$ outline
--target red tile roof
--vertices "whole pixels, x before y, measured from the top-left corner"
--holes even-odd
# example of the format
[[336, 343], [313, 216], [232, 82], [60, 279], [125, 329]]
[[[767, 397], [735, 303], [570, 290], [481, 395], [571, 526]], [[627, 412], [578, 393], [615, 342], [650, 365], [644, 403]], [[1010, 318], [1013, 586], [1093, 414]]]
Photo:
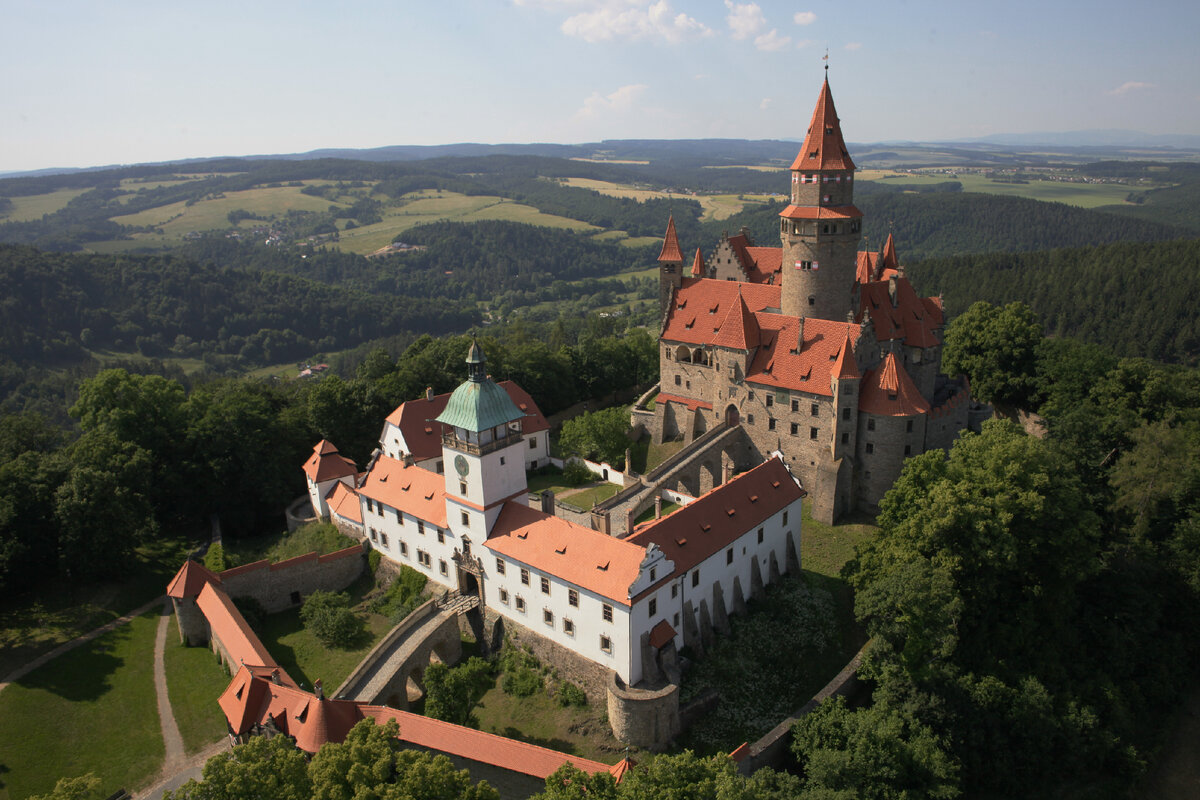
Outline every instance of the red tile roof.
[[781, 218], [810, 220], [819, 219], [850, 219], [863, 217], [862, 213], [855, 205], [837, 206], [806, 206], [788, 205], [780, 214]]
[[701, 248], [697, 247], [691, 272], [692, 276], [699, 278], [705, 276], [705, 265], [702, 254]]
[[676, 634], [675, 630], [667, 620], [663, 619], [651, 629], [649, 639], [649, 644], [656, 649], [660, 649], [675, 638]]
[[881, 253], [881, 259], [885, 268], [895, 269], [899, 270], [899, 264], [896, 252], [894, 238], [890, 232]]
[[614, 776], [616, 784], [619, 784], [629, 770], [636, 766], [636, 762], [626, 757], [625, 757], [608, 769], [609, 773]]
[[823, 84], [803, 146], [792, 165], [790, 170], [854, 170], [855, 166], [845, 146], [827, 78]]
[[857, 251], [857, 262], [855, 279], [857, 283], [864, 284], [877, 280], [877, 274], [880, 262], [879, 254], [868, 251]]
[[664, 263], [682, 263], [683, 257], [678, 241], [673, 215], [669, 219], [668, 225], [663, 244], [660, 254], [657, 260]]
[[748, 309], [739, 291], [736, 302], [730, 306], [712, 341], [714, 345], [741, 350], [748, 350], [758, 347], [760, 342], [760, 335], [759, 326], [755, 317]]
[[853, 345], [848, 332], [832, 369], [832, 377], [839, 380], [860, 378], [861, 376], [853, 349]]
[[485, 544], [491, 550], [624, 605], [630, 602], [629, 588], [638, 577], [641, 563], [645, 556], [645, 548], [604, 534], [510, 500], [505, 504]]
[[357, 490], [359, 495], [382, 503], [394, 509], [399, 509], [417, 518], [441, 527], [447, 527], [444, 476], [416, 466], [408, 466], [403, 462], [384, 455], [379, 455]]
[[372, 717], [380, 724], [394, 718], [399, 724], [399, 739], [411, 744], [535, 777], [543, 780], [567, 762], [584, 772], [591, 774], [610, 770], [609, 765], [458, 725], [382, 706], [361, 704], [363, 715]]
[[196, 597], [207, 583], [220, 583], [219, 577], [201, 564], [190, 559], [183, 564], [167, 587], [167, 596], [179, 599]]
[[303, 469], [308, 478], [316, 483], [337, 479], [357, 473], [357, 468], [352, 461], [338, 454], [337, 448], [331, 443], [323, 439], [313, 448], [313, 453], [304, 464]]
[[880, 367], [867, 372], [862, 383], [859, 405], [860, 410], [870, 414], [888, 416], [908, 416], [929, 413], [930, 407], [903, 366], [897, 360], [895, 354], [889, 352]]
[[702, 408], [708, 410], [712, 410], [712, 403], [707, 401], [690, 398], [663, 393], [660, 393], [656, 399], [656, 403], [662, 403], [673, 402], [686, 405], [690, 411], [694, 411], [698, 408]]
[[895, 279], [895, 306], [891, 294], [891, 278], [860, 285], [860, 321], [864, 312], [869, 310], [876, 337], [880, 342], [900, 339], [911, 347], [929, 347], [941, 344], [934, 331], [942, 326], [944, 317], [940, 307], [935, 303], [928, 303], [918, 296], [907, 278], [898, 275]]
[[328, 499], [328, 504], [332, 514], [359, 524], [363, 522], [359, 497], [355, 490], [340, 482], [335, 485], [333, 492]]
[[662, 336], [663, 340], [696, 344], [711, 344], [729, 311], [738, 301], [739, 292], [748, 309], [754, 313], [769, 308], [780, 309], [780, 286], [705, 279], [684, 278], [668, 313], [668, 320]]
[[[442, 455], [441, 425], [434, 421], [444, 410], [452, 393], [447, 392], [428, 399], [423, 397], [403, 403], [387, 416], [387, 421], [399, 429], [412, 456], [419, 462]], [[497, 384], [507, 392], [514, 405], [527, 415], [521, 419], [522, 429], [525, 434], [529, 434], [549, 430], [549, 424], [536, 404], [528, 393], [510, 379]]]
[[751, 247], [747, 246], [744, 250], [751, 262], [748, 266], [747, 273], [749, 281], [753, 283], [778, 283], [780, 279], [776, 277], [781, 270], [782, 260], [782, 247]]
[[831, 380], [837, 365], [837, 358], [846, 339], [856, 342], [861, 332], [860, 325], [854, 323], [808, 318], [803, 321], [804, 346], [797, 351], [801, 328], [800, 319], [779, 314], [761, 313], [757, 315], [761, 332], [761, 345], [745, 377], [747, 382], [823, 396], [832, 396]]
[[197, 598], [197, 606], [208, 622], [212, 635], [223, 644], [233, 665], [243, 664], [275, 666], [275, 662], [237, 609], [227, 594], [214, 583], [206, 583]]
[[643, 547], [656, 543], [667, 558], [674, 562], [674, 575], [681, 575], [728, 546], [742, 535], [805, 495], [782, 462], [776, 457], [734, 478], [673, 513], [640, 528], [625, 541]]

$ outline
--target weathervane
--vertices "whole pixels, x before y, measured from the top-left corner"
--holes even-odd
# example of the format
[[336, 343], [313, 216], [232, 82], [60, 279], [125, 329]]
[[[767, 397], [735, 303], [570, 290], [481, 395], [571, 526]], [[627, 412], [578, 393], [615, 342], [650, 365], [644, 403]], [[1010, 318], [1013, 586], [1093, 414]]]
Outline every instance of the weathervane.
[[828, 62], [829, 58], [829, 51], [827, 46], [826, 51], [822, 59], [825, 63], [824, 68], [827, 76], [829, 66]]

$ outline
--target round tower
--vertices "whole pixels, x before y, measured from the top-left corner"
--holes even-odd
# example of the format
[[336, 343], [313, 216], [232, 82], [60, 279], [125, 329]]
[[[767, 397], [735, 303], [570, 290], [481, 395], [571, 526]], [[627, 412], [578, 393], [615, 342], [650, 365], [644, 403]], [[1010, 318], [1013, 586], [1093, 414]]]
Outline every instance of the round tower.
[[853, 179], [856, 168], [845, 146], [827, 78], [824, 83], [802, 148], [791, 166], [790, 204], [780, 213], [783, 256], [781, 288], [781, 310], [785, 315], [843, 321], [854, 310], [853, 291], [863, 214], [853, 205]]

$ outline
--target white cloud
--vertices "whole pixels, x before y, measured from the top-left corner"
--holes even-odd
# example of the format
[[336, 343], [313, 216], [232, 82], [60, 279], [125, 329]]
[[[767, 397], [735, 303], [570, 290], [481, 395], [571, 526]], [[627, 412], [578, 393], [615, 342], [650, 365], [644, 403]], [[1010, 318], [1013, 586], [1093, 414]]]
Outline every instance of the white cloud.
[[1146, 82], [1136, 81], [1128, 81], [1115, 88], [1107, 91], [1107, 94], [1119, 96], [1131, 92], [1155, 87], [1155, 84]]
[[[591, 43], [616, 40], [662, 39], [672, 44], [689, 37], [704, 37], [712, 34], [711, 29], [694, 18], [682, 13], [674, 14], [668, 0], [659, 0], [648, 5], [634, 0], [601, 0], [586, 4], [592, 7], [569, 16], [562, 24], [561, 29], [565, 34], [583, 39]], [[579, 3], [566, 0], [552, 6], [544, 0], [516, 0], [525, 3], [537, 3], [544, 7], [579, 7]]]
[[805, 11], [803, 12], [796, 12], [793, 17], [794, 23], [798, 25], [810, 25], [816, 21], [816, 13], [809, 11]]
[[760, 103], [760, 110], [767, 110], [771, 105], [773, 101], [772, 98], [763, 98]]
[[745, 39], [756, 34], [766, 26], [766, 21], [761, 9], [756, 3], [737, 4], [729, 0], [725, 0], [725, 6], [730, 12], [726, 20], [732, 32], [733, 38], [739, 40]]
[[769, 33], [763, 34], [756, 37], [754, 41], [756, 48], [761, 51], [777, 51], [786, 48], [792, 41], [790, 36], [783, 36], [779, 34], [776, 29], [772, 29]]
[[576, 113], [575, 118], [594, 118], [617, 113], [626, 113], [633, 109], [638, 98], [644, 93], [648, 86], [644, 84], [632, 84], [621, 87], [607, 95], [602, 95], [598, 92], [594, 92], [585, 100], [583, 105]]
[[856, 51], [862, 48], [862, 42], [850, 42], [845, 45], [844, 49], [848, 51]]

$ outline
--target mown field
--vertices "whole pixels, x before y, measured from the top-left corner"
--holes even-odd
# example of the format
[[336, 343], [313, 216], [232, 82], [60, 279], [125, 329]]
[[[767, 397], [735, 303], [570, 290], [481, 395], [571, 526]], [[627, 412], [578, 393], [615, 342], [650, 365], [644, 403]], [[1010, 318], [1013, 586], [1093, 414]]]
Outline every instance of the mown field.
[[900, 173], [889, 170], [859, 170], [857, 177], [858, 181], [876, 181], [918, 185], [931, 185], [953, 181], [961, 183], [965, 192], [971, 192], [1020, 197], [1050, 202], [1059, 202], [1083, 208], [1090, 208], [1123, 203], [1133, 187], [1120, 184], [1075, 183], [1037, 180], [1031, 180], [1027, 183], [1009, 183], [996, 181], [977, 173], [929, 174]]
[[12, 203], [12, 209], [6, 216], [0, 217], [0, 222], [20, 222], [40, 219], [43, 215], [55, 212], [63, 208], [73, 199], [90, 190], [87, 189], [63, 189], [50, 193], [10, 198]]
[[562, 181], [567, 186], [589, 189], [609, 196], [634, 199], [641, 201], [652, 199], [670, 199], [693, 200], [699, 202], [704, 210], [702, 221], [727, 219], [739, 213], [749, 205], [765, 203], [772, 199], [772, 195], [742, 194], [709, 194], [697, 195], [645, 189], [599, 180], [580, 178], [567, 178]]

